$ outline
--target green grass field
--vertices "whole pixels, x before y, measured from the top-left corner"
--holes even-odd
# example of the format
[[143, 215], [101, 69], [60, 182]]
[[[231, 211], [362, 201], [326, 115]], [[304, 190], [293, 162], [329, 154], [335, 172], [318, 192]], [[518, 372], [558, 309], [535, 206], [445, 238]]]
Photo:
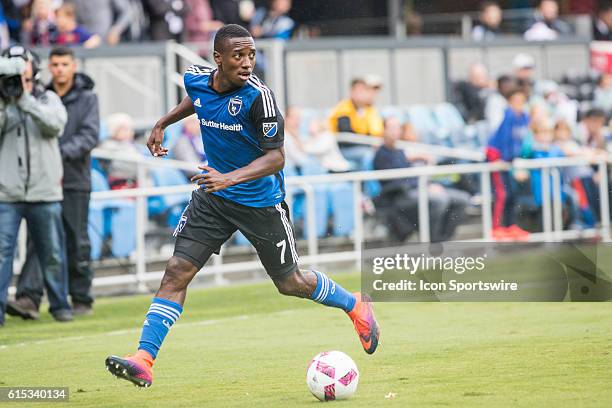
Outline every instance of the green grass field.
[[[311, 396], [305, 384], [305, 369], [310, 358], [320, 351], [337, 349], [348, 353], [358, 365], [361, 375], [358, 391], [352, 400], [332, 403], [344, 406], [388, 407], [610, 407], [612, 403], [612, 303], [376, 303], [376, 311], [383, 330], [379, 350], [371, 357], [363, 352], [349, 320], [342, 312], [328, 309], [308, 301], [283, 297], [268, 283], [190, 291], [183, 316], [168, 336], [157, 361], [153, 387], [143, 390], [113, 378], [103, 367], [107, 354], [123, 354], [134, 350], [150, 296], [99, 299], [94, 315], [66, 324], [54, 323], [46, 312], [38, 322], [27, 322], [11, 318], [0, 332], [0, 386], [66, 386], [70, 388], [70, 406], [96, 407], [105, 406], [127, 407], [169, 406], [173, 407], [316, 406], [321, 403]], [[359, 275], [337, 275], [337, 281], [351, 289], [359, 288]], [[395, 393], [395, 399], [384, 398], [388, 393]]]

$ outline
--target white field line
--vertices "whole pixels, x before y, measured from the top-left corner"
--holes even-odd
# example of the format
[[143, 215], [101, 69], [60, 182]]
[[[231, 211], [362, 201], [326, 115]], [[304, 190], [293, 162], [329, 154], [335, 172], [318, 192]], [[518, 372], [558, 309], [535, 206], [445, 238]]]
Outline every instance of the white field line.
[[[83, 336], [59, 337], [55, 338], [35, 341], [24, 342], [6, 345], [0, 345], [0, 351], [12, 348], [22, 347], [36, 345], [43, 345], [53, 343], [61, 343], [80, 340], [97, 337], [106, 336], [116, 336], [128, 334], [139, 333], [142, 329], [140, 326], [139, 328], [119, 330], [108, 332], [97, 333], [89, 335]], [[268, 314], [245, 315], [241, 315], [218, 319], [207, 319], [193, 322], [181, 323], [180, 322], [172, 327], [172, 330], [189, 327], [206, 326], [233, 321], [246, 320], [258, 316], [279, 316], [288, 315], [293, 313], [298, 309], [290, 309]], [[4, 331], [8, 330], [5, 326]]]

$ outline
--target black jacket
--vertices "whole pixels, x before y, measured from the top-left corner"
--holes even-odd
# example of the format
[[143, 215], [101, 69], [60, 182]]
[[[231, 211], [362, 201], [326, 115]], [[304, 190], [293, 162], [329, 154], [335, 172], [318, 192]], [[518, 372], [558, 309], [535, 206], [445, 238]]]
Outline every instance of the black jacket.
[[[60, 141], [60, 149], [63, 161], [64, 171], [63, 185], [64, 190], [81, 191], [91, 191], [90, 151], [98, 144], [100, 120], [97, 95], [93, 92], [94, 82], [90, 77], [82, 73], [76, 73], [73, 86], [61, 99], [67, 111], [68, 120]], [[47, 88], [53, 90], [51, 83]]]

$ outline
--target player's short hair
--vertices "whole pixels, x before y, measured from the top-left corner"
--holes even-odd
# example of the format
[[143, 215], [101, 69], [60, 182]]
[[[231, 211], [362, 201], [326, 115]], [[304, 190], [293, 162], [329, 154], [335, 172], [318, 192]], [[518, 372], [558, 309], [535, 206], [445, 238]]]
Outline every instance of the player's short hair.
[[219, 29], [215, 36], [214, 41], [214, 51], [220, 52], [224, 50], [224, 46], [227, 40], [234, 38], [238, 38], [253, 37], [248, 30], [241, 26], [236, 24], [229, 24]]
[[57, 46], [59, 47], [55, 47], [50, 51], [49, 58], [56, 56], [62, 57], [63, 56], [69, 56], [73, 59], [75, 59], [75, 55], [74, 50], [68, 47], [62, 46]]

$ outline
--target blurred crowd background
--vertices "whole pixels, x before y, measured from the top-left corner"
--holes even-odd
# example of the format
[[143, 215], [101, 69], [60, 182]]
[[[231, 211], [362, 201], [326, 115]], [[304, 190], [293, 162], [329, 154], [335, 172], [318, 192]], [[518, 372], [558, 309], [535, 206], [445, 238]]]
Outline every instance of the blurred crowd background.
[[[235, 23], [248, 28], [256, 40], [270, 40], [259, 55], [257, 72], [276, 93], [278, 87], [288, 88], [279, 99], [285, 118], [286, 176], [299, 176], [484, 162], [507, 162], [547, 158], [585, 158], [593, 163], [563, 168], [560, 177], [562, 230], [581, 231], [599, 227], [611, 216], [601, 212], [601, 191], [610, 192], [609, 178], [595, 162], [607, 159], [612, 150], [612, 0], [401, 1], [231, 0], [0, 0], [0, 49], [19, 44], [40, 52], [39, 69], [48, 75], [41, 83], [55, 92], [65, 74], [46, 67], [49, 49], [60, 47], [58, 56], [73, 61], [90, 49], [115, 58], [114, 77], [109, 82], [94, 65], [82, 64], [63, 91], [100, 95], [100, 112], [87, 118], [91, 136], [81, 156], [85, 167], [75, 173], [92, 171], [85, 190], [100, 191], [185, 185], [198, 169], [151, 167], [143, 177], [135, 162], [113, 160], [113, 154], [140, 160], [149, 155], [144, 143], [151, 125], [116, 106], [136, 105], [113, 97], [140, 85], [121, 78], [121, 58], [128, 60], [130, 47], [173, 42], [187, 45], [209, 65], [213, 34], [224, 24]], [[366, 219], [365, 238], [393, 244], [419, 239], [418, 183], [416, 178], [363, 182], [364, 197], [357, 197], [350, 182], [315, 186], [316, 236], [336, 249], [355, 234], [354, 203], [358, 200]], [[543, 208], [546, 195], [542, 169], [516, 169], [491, 173], [492, 224], [491, 239], [522, 242], [544, 229]], [[434, 242], [460, 238], [482, 238], [470, 225], [480, 226], [483, 198], [479, 175], [452, 174], [428, 179], [429, 239]], [[136, 205], [132, 198], [90, 202], [86, 249], [80, 263], [109, 258], [133, 259], [136, 243]], [[186, 193], [147, 197], [146, 248], [169, 249], [171, 233], [189, 197]], [[165, 144], [170, 150], [169, 158], [191, 164], [207, 162], [200, 136], [198, 119], [194, 116], [166, 130]], [[308, 214], [304, 191], [296, 188], [289, 194], [298, 236], [305, 239]], [[363, 43], [388, 38], [391, 67], [387, 77], [380, 77], [382, 56]], [[299, 52], [314, 43], [311, 53], [281, 54], [281, 73], [272, 71], [276, 62], [272, 45], [279, 43]], [[145, 89], [142, 107], [164, 108], [160, 89]], [[583, 70], [556, 68], [553, 62], [581, 55]], [[360, 55], [331, 55], [325, 41], [358, 50]], [[71, 165], [64, 144], [79, 131], [67, 130], [59, 141], [65, 171]], [[453, 40], [467, 51], [461, 58], [448, 58]], [[149, 78], [144, 65], [134, 65], [128, 74]], [[432, 82], [435, 73], [418, 71], [419, 63], [445, 73]], [[358, 75], [347, 76], [349, 61], [360, 62]], [[430, 56], [435, 48], [444, 49], [439, 60]], [[248, 242], [238, 234], [233, 243], [242, 246]], [[105, 79], [104, 88], [95, 85], [95, 77]], [[90, 163], [89, 155], [94, 146], [99, 148]], [[559, 44], [556, 54], [545, 46]], [[187, 67], [176, 61], [177, 73]], [[84, 271], [91, 286], [92, 271]], [[555, 71], [559, 75], [548, 79], [545, 74]], [[411, 49], [399, 57], [403, 45]], [[166, 88], [163, 98], [173, 102]], [[159, 86], [159, 77], [147, 82]], [[160, 63], [155, 72], [165, 75]], [[326, 60], [337, 64], [328, 69]], [[91, 296], [82, 301], [91, 306]]]
[[321, 36], [356, 35], [388, 35], [390, 30], [411, 36], [432, 35], [458, 35], [480, 41], [506, 36], [522, 36], [527, 40], [551, 40], [562, 37], [591, 36], [596, 40], [609, 40], [612, 26], [612, 10], [607, 0], [577, 0], [547, 1], [519, 0], [489, 1], [469, 0], [460, 2], [407, 0], [403, 2], [367, 0], [360, 1], [340, 0], [329, 1], [317, 0], [1, 0], [0, 5], [0, 43], [4, 48], [11, 42], [18, 42], [28, 46], [45, 46], [57, 44], [78, 44], [87, 47], [95, 47], [104, 44], [113, 46], [125, 42], [176, 40], [181, 41], [207, 41], [222, 24], [235, 23], [247, 27], [256, 38], [309, 38]]

